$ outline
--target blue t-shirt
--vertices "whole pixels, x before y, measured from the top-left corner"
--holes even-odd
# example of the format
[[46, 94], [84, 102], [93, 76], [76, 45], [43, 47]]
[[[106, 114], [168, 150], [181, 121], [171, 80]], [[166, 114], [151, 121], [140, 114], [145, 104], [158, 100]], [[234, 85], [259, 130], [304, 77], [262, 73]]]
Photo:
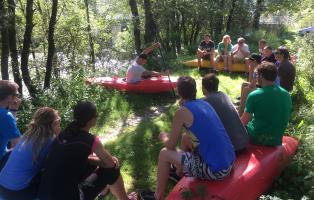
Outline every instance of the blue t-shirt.
[[6, 150], [8, 143], [11, 139], [18, 138], [21, 134], [17, 127], [16, 123], [16, 119], [14, 117], [11, 112], [10, 113], [7, 109], [1, 108], [0, 109], [0, 160], [1, 160], [6, 151]]
[[52, 142], [50, 140], [44, 148], [42, 152], [37, 161], [34, 161], [32, 151], [32, 143], [25, 143], [23, 137], [20, 142], [16, 145], [11, 154], [6, 164], [0, 173], [0, 185], [10, 190], [17, 191], [28, 187], [34, 176], [36, 176], [41, 168], [43, 159], [44, 159]]
[[217, 172], [228, 168], [234, 162], [235, 158], [235, 154], [233, 146], [229, 137], [221, 121], [212, 106], [206, 102], [202, 100], [196, 100], [187, 102], [183, 106], [185, 107], [192, 113], [193, 117], [193, 124], [188, 128], [198, 140], [199, 142], [198, 148], [201, 156], [207, 164], [212, 171]]

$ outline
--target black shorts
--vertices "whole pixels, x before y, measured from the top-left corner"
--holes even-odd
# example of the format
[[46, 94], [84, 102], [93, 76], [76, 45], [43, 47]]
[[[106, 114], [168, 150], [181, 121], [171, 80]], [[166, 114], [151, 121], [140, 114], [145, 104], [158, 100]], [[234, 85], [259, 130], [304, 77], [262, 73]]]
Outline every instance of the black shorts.
[[80, 198], [86, 200], [91, 200], [95, 199], [100, 192], [108, 185], [112, 185], [116, 182], [120, 175], [120, 169], [118, 168], [102, 168], [100, 167], [96, 168], [92, 166], [91, 165], [89, 170], [90, 170], [88, 174], [85, 174], [88, 176], [93, 173], [97, 175], [97, 179], [96, 179], [92, 182], [87, 182], [85, 181], [80, 184], [79, 183]]

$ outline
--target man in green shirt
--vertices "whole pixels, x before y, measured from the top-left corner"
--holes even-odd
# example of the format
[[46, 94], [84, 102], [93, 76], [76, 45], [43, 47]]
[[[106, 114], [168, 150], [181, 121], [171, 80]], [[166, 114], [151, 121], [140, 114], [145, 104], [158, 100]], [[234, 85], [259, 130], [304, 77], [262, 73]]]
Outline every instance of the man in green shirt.
[[246, 103], [245, 110], [241, 118], [242, 123], [246, 126], [251, 140], [255, 144], [261, 144], [265, 145], [274, 146], [281, 145], [283, 135], [288, 123], [291, 114], [292, 108], [291, 98], [288, 92], [284, 89], [279, 86], [275, 85], [275, 81], [277, 76], [277, 70], [274, 64], [269, 62], [265, 62], [257, 67], [257, 81], [261, 88], [259, 88], [248, 95]]

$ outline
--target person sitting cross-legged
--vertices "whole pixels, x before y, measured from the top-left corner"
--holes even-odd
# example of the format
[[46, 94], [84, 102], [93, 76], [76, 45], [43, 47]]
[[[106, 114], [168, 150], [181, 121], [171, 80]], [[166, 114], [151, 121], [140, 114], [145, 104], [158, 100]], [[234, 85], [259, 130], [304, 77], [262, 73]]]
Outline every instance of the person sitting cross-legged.
[[[198, 178], [204, 180], [220, 180], [228, 176], [231, 171], [235, 158], [235, 154], [233, 146], [227, 133], [214, 109], [206, 102], [196, 98], [196, 83], [194, 79], [187, 76], [183, 76], [178, 79], [177, 84], [178, 93], [181, 99], [180, 102], [181, 106], [176, 112], [173, 119], [171, 134], [164, 133], [160, 133], [159, 137], [165, 146], [160, 152], [159, 155], [157, 171], [157, 187], [156, 192], [148, 191], [144, 191], [140, 193], [140, 197], [145, 200], [150, 199], [154, 199], [159, 200], [164, 199], [164, 195], [171, 163], [175, 166], [178, 174], [182, 174], [185, 176]], [[177, 150], [176, 146], [181, 136], [181, 128], [186, 128], [190, 133], [194, 135], [196, 145], [194, 149], [190, 152], [185, 152], [181, 150]]]
[[233, 145], [236, 152], [241, 152], [246, 149], [249, 139], [248, 134], [241, 121], [237, 111], [228, 95], [218, 90], [219, 80], [216, 75], [212, 73], [205, 76], [202, 80], [202, 91], [205, 96], [203, 100], [207, 101], [215, 110], [222, 122], [231, 140]]
[[286, 90], [281, 87], [276, 85], [275, 82], [277, 75], [277, 70], [274, 64], [269, 62], [264, 62], [257, 67], [257, 82], [261, 87], [250, 93], [246, 101], [245, 110], [241, 118], [243, 125], [247, 127], [248, 133], [252, 142], [255, 144], [259, 144], [271, 146], [276, 146], [282, 144], [282, 138], [290, 117], [292, 111], [292, 107], [291, 98], [289, 94]]

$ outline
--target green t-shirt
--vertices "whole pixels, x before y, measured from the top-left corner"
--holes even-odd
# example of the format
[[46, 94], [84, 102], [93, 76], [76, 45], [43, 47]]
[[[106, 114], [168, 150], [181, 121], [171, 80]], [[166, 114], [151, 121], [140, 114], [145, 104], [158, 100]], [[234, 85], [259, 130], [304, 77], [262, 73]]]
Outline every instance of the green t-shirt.
[[286, 128], [292, 111], [292, 107], [291, 98], [288, 92], [282, 88], [276, 85], [272, 85], [261, 88], [259, 88], [248, 95], [245, 108], [245, 112], [252, 114], [252, 120], [248, 123], [247, 127], [249, 135], [253, 143], [274, 146], [282, 144], [282, 137]]
[[[220, 42], [218, 45], [218, 53], [219, 51], [222, 56], [224, 53], [224, 46], [225, 46], [223, 42]], [[232, 47], [233, 49], [232, 44], [229, 43], [227, 48], [228, 50], [228, 55], [231, 55], [232, 51]]]

